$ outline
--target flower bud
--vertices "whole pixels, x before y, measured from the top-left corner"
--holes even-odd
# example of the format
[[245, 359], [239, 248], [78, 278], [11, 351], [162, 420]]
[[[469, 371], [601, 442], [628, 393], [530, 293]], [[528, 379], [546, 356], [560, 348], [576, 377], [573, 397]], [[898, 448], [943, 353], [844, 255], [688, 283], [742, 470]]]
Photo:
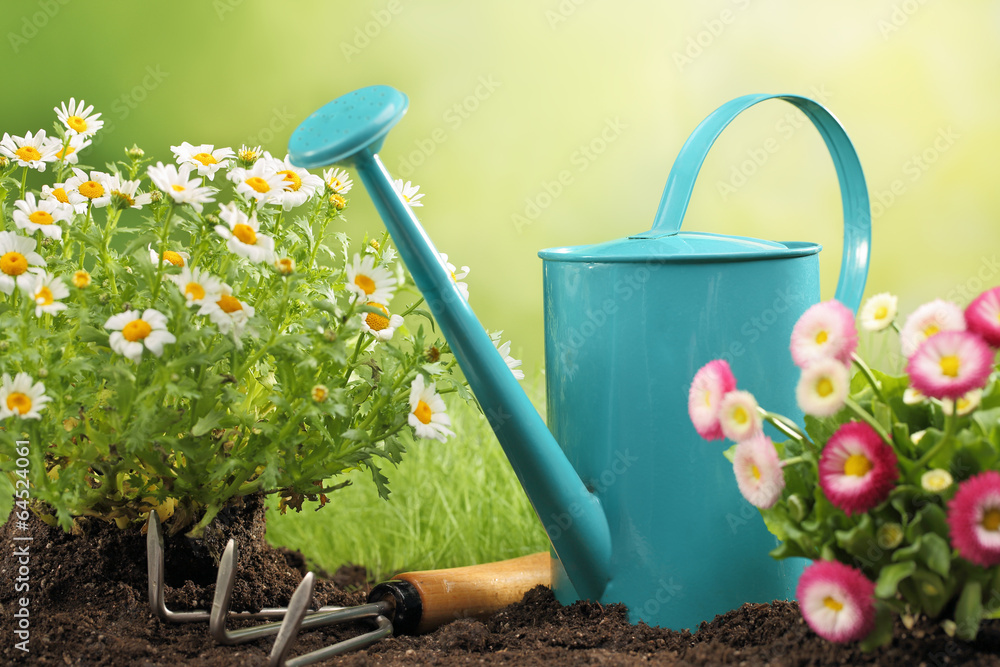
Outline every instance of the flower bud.
[[208, 214], [204, 216], [206, 221], [211, 224], [214, 225], [220, 224], [220, 219], [217, 215], [213, 214]]
[[0, 351], [5, 352], [8, 350], [9, 346], [9, 342], [5, 340], [1, 340], [3, 341], [0, 341]]
[[337, 340], [337, 333], [335, 329], [328, 328], [323, 331], [324, 338], [329, 342], [333, 342]]
[[163, 195], [159, 190], [153, 189], [150, 193], [150, 199], [151, 203], [157, 203], [162, 201]]
[[132, 161], [138, 160], [143, 158], [145, 154], [144, 151], [135, 144], [130, 148], [126, 149], [126, 154]]
[[440, 359], [440, 351], [436, 346], [431, 346], [425, 351], [425, 356], [429, 362], [434, 363]]
[[294, 259], [286, 257], [275, 261], [275, 266], [281, 275], [289, 275], [294, 272], [295, 266]]
[[37, 370], [37, 374], [39, 378], [47, 378], [49, 374], [49, 372], [46, 368], [42, 367]]
[[127, 311], [132, 310], [132, 306], [131, 303], [126, 301], [122, 303], [122, 309], [123, 311]]
[[380, 249], [380, 245], [379, 242], [375, 239], [371, 239], [369, 243], [369, 246], [375, 250], [377, 253]]
[[8, 158], [4, 156], [0, 156], [0, 170], [4, 169], [8, 166], [10, 162]]
[[86, 270], [77, 270], [72, 277], [72, 282], [74, 286], [80, 289], [83, 289], [87, 287], [91, 284], [91, 275]]
[[99, 295], [98, 300], [101, 305], [105, 305], [109, 302], [110, 298], [110, 296], [105, 292], [103, 292]]
[[246, 145], [243, 145], [239, 151], [237, 151], [237, 158], [238, 166], [245, 168], [250, 168], [258, 160], [262, 153], [261, 145], [249, 149]]
[[321, 384], [317, 384], [312, 388], [311, 393], [312, 400], [318, 403], [324, 402], [329, 395], [329, 391], [326, 386]]
[[329, 201], [331, 205], [339, 211], [342, 211], [346, 207], [347, 203], [346, 199], [342, 195], [338, 194], [334, 194], [329, 197]]
[[879, 527], [876, 536], [878, 546], [883, 549], [895, 549], [902, 542], [904, 535], [903, 530], [901, 525], [897, 523], [886, 523]]

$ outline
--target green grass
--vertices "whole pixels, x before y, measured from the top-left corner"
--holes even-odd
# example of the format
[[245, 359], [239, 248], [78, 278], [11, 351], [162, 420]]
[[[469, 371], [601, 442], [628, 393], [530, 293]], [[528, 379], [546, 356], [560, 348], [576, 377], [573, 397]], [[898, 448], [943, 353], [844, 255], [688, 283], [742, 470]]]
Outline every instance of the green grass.
[[398, 469], [387, 463], [382, 468], [390, 479], [391, 497], [387, 500], [380, 499], [367, 473], [358, 470], [349, 475], [354, 484], [329, 494], [330, 504], [316, 512], [316, 504], [304, 504], [302, 513], [291, 511], [279, 516], [273, 497], [267, 517], [267, 538], [272, 544], [302, 551], [311, 563], [331, 573], [344, 563], [364, 565], [372, 578], [383, 579], [402, 571], [462, 566], [511, 558], [547, 549], [547, 538], [484, 416], [474, 407], [456, 399], [448, 402], [456, 436], [444, 443], [422, 439], [411, 445]]

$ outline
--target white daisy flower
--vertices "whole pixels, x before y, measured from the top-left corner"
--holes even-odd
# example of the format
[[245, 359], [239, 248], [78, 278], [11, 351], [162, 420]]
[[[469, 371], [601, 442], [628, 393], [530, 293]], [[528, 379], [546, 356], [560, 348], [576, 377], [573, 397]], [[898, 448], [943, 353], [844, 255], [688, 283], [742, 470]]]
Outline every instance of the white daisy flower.
[[441, 259], [445, 264], [452, 280], [457, 286], [464, 299], [468, 302], [469, 296], [469, 291], [467, 283], [461, 282], [469, 274], [470, 270], [468, 266], [462, 266], [460, 272], [454, 265], [448, 261], [448, 255], [444, 253], [440, 253]]
[[232, 148], [227, 147], [216, 149], [210, 144], [193, 145], [187, 142], [182, 142], [181, 146], [170, 146], [171, 150], [175, 155], [176, 161], [180, 164], [190, 164], [196, 167], [200, 176], [205, 176], [213, 181], [216, 172], [221, 168], [229, 168], [231, 160], [235, 159], [235, 154]]
[[974, 389], [961, 396], [954, 402], [951, 400], [943, 400], [939, 401], [944, 415], [952, 415], [953, 403], [957, 403], [957, 416], [964, 416], [969, 414], [979, 407], [982, 399], [983, 389]]
[[448, 428], [451, 424], [450, 419], [446, 413], [446, 406], [442, 398], [435, 390], [435, 384], [425, 385], [423, 375], [418, 373], [411, 384], [410, 401], [411, 410], [407, 422], [413, 427], [417, 437], [435, 439], [445, 442], [448, 436], [456, 435]]
[[425, 194], [419, 192], [420, 186], [413, 185], [408, 181], [404, 184], [403, 179], [396, 179], [393, 184], [394, 189], [402, 198], [407, 205], [411, 207], [416, 207], [424, 205], [419, 201]]
[[491, 338], [494, 345], [510, 370], [517, 380], [523, 380], [525, 376], [523, 371], [519, 369], [523, 361], [513, 358], [510, 354], [511, 341], [507, 341], [501, 344], [499, 342], [499, 333], [496, 338]]
[[207, 315], [210, 319], [223, 334], [231, 333], [238, 344], [250, 319], [254, 316], [255, 312], [253, 307], [233, 296], [231, 287], [223, 282], [221, 286], [221, 293], [214, 299], [205, 299], [201, 304], [198, 315]]
[[44, 267], [47, 262], [35, 251], [36, 243], [34, 239], [21, 236], [12, 231], [0, 232], [0, 291], [10, 295], [17, 286], [23, 290], [34, 284], [34, 274], [38, 272], [38, 267]]
[[953, 476], [946, 470], [938, 468], [926, 471], [921, 477], [921, 485], [924, 490], [933, 493], [940, 493], [948, 489], [953, 483]]
[[36, 304], [35, 315], [39, 317], [46, 313], [54, 315], [60, 311], [66, 309], [66, 305], [58, 301], [69, 296], [69, 291], [62, 279], [46, 272], [42, 271], [34, 274], [35, 278], [34, 284], [24, 290]]
[[[236, 153], [237, 161], [240, 168], [250, 168], [261, 157], [262, 153], [261, 146], [247, 147], [244, 143]], [[230, 176], [232, 175], [226, 175], [232, 180], [237, 181]]]
[[909, 316], [900, 332], [901, 351], [905, 357], [910, 358], [926, 339], [942, 331], [964, 331], [966, 327], [963, 310], [955, 304], [941, 299], [937, 299], [921, 306]]
[[396, 280], [384, 266], [375, 266], [375, 258], [371, 255], [366, 255], [362, 258], [359, 254], [355, 254], [352, 264], [346, 265], [347, 283], [347, 288], [357, 294], [361, 302], [374, 302], [388, 305], [395, 291]]
[[749, 392], [740, 390], [734, 390], [726, 394], [720, 403], [719, 414], [720, 424], [725, 437], [735, 442], [741, 442], [762, 431], [763, 425], [756, 398]]
[[858, 314], [858, 321], [862, 329], [869, 331], [880, 331], [889, 327], [895, 319], [898, 309], [898, 297], [887, 292], [874, 295], [865, 302]]
[[[185, 267], [190, 260], [190, 254], [182, 251], [173, 251], [167, 250], [162, 253], [162, 257], [163, 261], [177, 267]], [[151, 243], [147, 247], [149, 251], [151, 263], [155, 266], [159, 266], [160, 260], [160, 255], [151, 248]]]
[[191, 205], [198, 214], [202, 212], [203, 204], [214, 201], [215, 188], [205, 186], [201, 186], [202, 178], [189, 178], [191, 172], [195, 167], [190, 164], [182, 164], [179, 169], [173, 164], [164, 165], [159, 161], [156, 166], [148, 167], [147, 172], [151, 180], [156, 187], [172, 197], [176, 203], [186, 203]]
[[274, 241], [272, 237], [258, 233], [259, 229], [259, 223], [255, 213], [249, 217], [237, 207], [233, 201], [221, 208], [220, 217], [230, 226], [216, 225], [215, 230], [219, 235], [227, 239], [228, 248], [234, 253], [247, 258], [256, 263], [263, 262], [273, 263], [277, 258], [274, 249]]
[[196, 268], [192, 268], [185, 266], [179, 274], [168, 276], [168, 279], [174, 283], [186, 298], [188, 306], [201, 304], [207, 301], [216, 302], [221, 296], [223, 292], [223, 283], [206, 271]]
[[404, 320], [399, 314], [391, 314], [386, 306], [378, 303], [369, 301], [364, 305], [374, 308], [383, 312], [385, 316], [374, 313], [362, 313], [362, 331], [371, 335], [378, 340], [385, 341], [391, 339], [396, 329], [404, 324]]
[[848, 393], [850, 382], [848, 368], [834, 357], [816, 361], [803, 369], [796, 391], [796, 397], [800, 408], [804, 413], [817, 417], [828, 417], [834, 415], [844, 406]]
[[50, 238], [61, 240], [62, 234], [62, 229], [58, 223], [70, 220], [70, 213], [56, 200], [41, 200], [36, 202], [34, 194], [29, 192], [25, 195], [25, 199], [16, 201], [13, 213], [13, 219], [18, 228], [22, 229], [28, 234], [32, 234], [37, 231]]
[[32, 383], [31, 376], [23, 372], [18, 372], [12, 380], [8, 373], [3, 373], [0, 385], [0, 419], [5, 419], [12, 416], [17, 416], [23, 419], [40, 419], [40, 412], [52, 399], [45, 394], [45, 388], [42, 382]]
[[87, 137], [93, 135], [103, 127], [104, 121], [100, 119], [101, 113], [93, 114], [94, 105], [86, 106], [82, 98], [78, 104], [72, 96], [68, 106], [64, 101], [59, 108], [55, 106], [54, 110], [59, 120], [65, 124], [70, 133]]
[[306, 170], [294, 166], [290, 161], [290, 157], [287, 154], [283, 161], [276, 158], [271, 157], [269, 153], [265, 153], [265, 158], [276, 171], [278, 175], [282, 176], [285, 182], [286, 190], [281, 192], [279, 200], [284, 210], [289, 210], [306, 202], [323, 186], [324, 182], [320, 177], [310, 173]]
[[91, 145], [91, 141], [82, 135], [74, 135], [70, 134], [69, 141], [64, 147], [64, 142], [57, 136], [50, 137], [48, 140], [50, 147], [55, 150], [55, 161], [64, 162], [68, 164], [78, 164], [79, 160], [79, 151]]
[[40, 197], [43, 200], [53, 200], [59, 203], [70, 214], [85, 214], [87, 209], [87, 203], [89, 200], [72, 189], [67, 190], [64, 183], [57, 183], [52, 186], [43, 184]]
[[137, 194], [137, 190], [141, 180], [127, 180], [123, 179], [117, 174], [110, 174], [106, 180], [105, 185], [111, 197], [112, 203], [115, 207], [122, 210], [128, 208], [140, 209], [151, 202], [152, 198], [150, 193]]
[[137, 364], [141, 361], [144, 347], [158, 357], [162, 356], [164, 344], [176, 342], [176, 337], [167, 330], [167, 316], [154, 309], [146, 309], [141, 315], [136, 311], [130, 310], [114, 315], [107, 320], [104, 327], [111, 330], [110, 345], [113, 351], [122, 355]]
[[909, 387], [904, 390], [903, 399], [904, 404], [909, 405], [916, 405], [927, 400], [927, 397], [919, 390], [913, 387]]
[[337, 168], [334, 168], [323, 171], [323, 180], [327, 186], [333, 193], [343, 195], [349, 192], [353, 186], [353, 182], [346, 170]]
[[24, 137], [12, 136], [5, 133], [0, 141], [0, 154], [16, 162], [17, 166], [32, 168], [40, 172], [45, 171], [46, 163], [56, 160], [56, 149], [46, 139], [46, 134], [44, 130], [40, 130], [35, 134], [28, 132]]
[[246, 197], [256, 199], [260, 204], [271, 203], [278, 203], [282, 200], [283, 192], [288, 189], [291, 183], [285, 180], [284, 174], [278, 174], [271, 161], [258, 159], [251, 168], [242, 168], [238, 167], [230, 171], [226, 177], [236, 184], [236, 192]]
[[66, 193], [73, 192], [84, 199], [86, 203], [96, 208], [106, 207], [112, 198], [107, 185], [109, 174], [98, 171], [91, 171], [89, 175], [79, 168], [73, 168], [74, 175], [65, 182]]

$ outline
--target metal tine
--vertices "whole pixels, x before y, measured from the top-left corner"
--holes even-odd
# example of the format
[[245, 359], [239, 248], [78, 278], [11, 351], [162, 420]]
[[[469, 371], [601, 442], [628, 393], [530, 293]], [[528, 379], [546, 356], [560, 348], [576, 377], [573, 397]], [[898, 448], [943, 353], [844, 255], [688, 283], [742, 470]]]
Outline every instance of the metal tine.
[[[172, 611], [166, 607], [164, 592], [164, 545], [161, 524], [156, 511], [151, 511], [147, 526], [147, 557], [148, 593], [150, 605], [154, 614], [163, 621], [179, 623], [210, 621], [211, 615], [209, 610]], [[284, 608], [265, 608], [257, 612], [229, 612], [228, 617], [232, 619], [257, 620], [283, 619], [286, 611]], [[334, 611], [341, 607], [322, 607], [320, 611]]]
[[[384, 614], [392, 612], [392, 604], [387, 600], [306, 618], [306, 606], [311, 597], [314, 581], [312, 573], [308, 573], [297, 588], [288, 606], [288, 613], [282, 623], [269, 658], [269, 667], [301, 667], [349, 651], [362, 648], [392, 634], [393, 628], [390, 620]], [[329, 624], [355, 620], [361, 618], [371, 618], [378, 625], [375, 630], [290, 659], [287, 656], [301, 629], [314, 619], [316, 623]]]
[[[252, 618], [248, 615], [235, 614], [229, 611], [235, 580], [235, 565], [237, 561], [237, 547], [232, 538], [227, 544], [220, 561], [215, 592], [209, 620], [209, 632], [218, 644], [235, 645], [251, 641], [258, 638], [279, 633], [281, 622], [267, 623], [251, 627], [229, 631], [226, 627], [227, 619], [244, 619]], [[364, 605], [357, 607], [324, 606], [308, 615], [301, 623], [302, 627], [310, 628], [338, 622], [342, 620], [351, 620], [383, 612], [383, 607], [387, 607], [387, 603], [377, 603], [378, 608], [374, 609], [375, 605]], [[279, 618], [284, 618], [289, 609], [281, 608]], [[307, 577], [312, 581], [312, 573], [307, 573]]]

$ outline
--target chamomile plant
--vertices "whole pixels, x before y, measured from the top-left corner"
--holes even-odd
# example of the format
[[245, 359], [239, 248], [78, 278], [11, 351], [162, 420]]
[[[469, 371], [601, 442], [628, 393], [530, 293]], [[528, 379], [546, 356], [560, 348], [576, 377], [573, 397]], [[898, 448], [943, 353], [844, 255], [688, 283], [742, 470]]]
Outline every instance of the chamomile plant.
[[[454, 436], [442, 393], [472, 400], [455, 362], [384, 233], [355, 246], [340, 228], [354, 181], [338, 167], [316, 175], [256, 147], [179, 143], [168, 161], [152, 160], [134, 145], [121, 160], [99, 169], [83, 164], [83, 153], [103, 123], [92, 107], [73, 99], [57, 108], [54, 129], [0, 139], [0, 469], [13, 481], [23, 478], [30, 486], [30, 503], [44, 519], [70, 529], [76, 516], [99, 517], [126, 526], [157, 510], [171, 532], [199, 533], [228, 502], [255, 492], [279, 494], [282, 508], [300, 509], [307, 498], [323, 506], [349, 470], [368, 469], [382, 496], [388, 496], [387, 481], [374, 460], [400, 461], [409, 437], [443, 439]], [[421, 205], [418, 187], [408, 183], [399, 193], [411, 205]], [[510, 368], [517, 368], [507, 343], [499, 347]], [[27, 442], [28, 456], [17, 461]]]

